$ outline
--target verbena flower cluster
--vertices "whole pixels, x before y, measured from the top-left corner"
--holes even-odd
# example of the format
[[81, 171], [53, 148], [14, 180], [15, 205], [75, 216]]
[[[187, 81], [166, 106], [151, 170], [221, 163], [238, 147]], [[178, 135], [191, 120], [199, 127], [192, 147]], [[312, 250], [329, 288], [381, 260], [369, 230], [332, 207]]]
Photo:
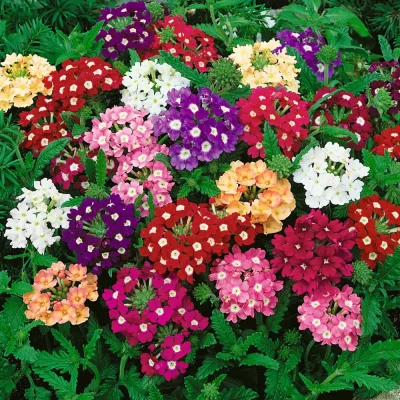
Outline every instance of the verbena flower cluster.
[[82, 324], [88, 320], [90, 311], [88, 307], [85, 305], [87, 300], [94, 302], [98, 299], [97, 284], [97, 277], [91, 273], [87, 273], [87, 267], [77, 264], [70, 264], [67, 269], [63, 262], [52, 263], [50, 268], [40, 270], [34, 278], [33, 291], [25, 293], [23, 296], [24, 303], [28, 305], [25, 314], [28, 319], [39, 320], [50, 326], [56, 324], [63, 324], [69, 322], [74, 325]]
[[228, 57], [237, 65], [243, 76], [242, 81], [244, 84], [248, 84], [251, 88], [282, 85], [290, 91], [297, 92], [299, 88], [299, 82], [296, 78], [301, 69], [295, 67], [296, 61], [295, 57], [288, 55], [285, 47], [281, 48], [281, 44], [278, 40], [272, 39], [268, 42], [257, 42], [253, 45], [250, 44], [242, 46], [238, 46], [233, 49], [233, 53]]
[[239, 109], [239, 119], [244, 124], [243, 135], [239, 138], [249, 145], [248, 154], [254, 158], [265, 158], [265, 153], [263, 143], [263, 125], [266, 120], [276, 132], [279, 144], [286, 156], [290, 157], [299, 151], [303, 140], [308, 137], [308, 131], [307, 127], [310, 121], [308, 110], [308, 103], [302, 100], [298, 94], [289, 92], [281, 86], [276, 87], [271, 87], [264, 88], [258, 87], [253, 89], [250, 95], [247, 99], [242, 98], [236, 104]]
[[221, 192], [215, 199], [217, 206], [221, 206], [229, 214], [237, 213], [241, 215], [246, 215], [250, 214], [251, 222], [255, 224], [262, 224], [264, 234], [274, 233], [280, 231], [283, 225], [282, 220], [285, 220], [295, 208], [296, 203], [293, 195], [291, 191], [291, 185], [287, 179], [278, 179], [277, 174], [267, 168], [266, 163], [259, 159], [259, 161], [244, 164], [242, 161], [235, 161], [230, 164], [231, 168], [220, 177], [217, 182], [217, 186]]
[[[307, 65], [314, 73], [320, 81], [324, 81], [324, 74], [325, 68], [324, 63], [318, 61], [317, 55], [323, 46], [328, 45], [324, 37], [313, 32], [312, 28], [307, 28], [302, 32], [296, 32], [289, 30], [284, 30], [277, 32], [276, 36], [284, 45], [289, 46], [297, 50], [307, 63]], [[342, 64], [339, 54], [336, 59], [332, 61], [328, 68], [328, 77], [331, 78], [335, 71], [335, 67], [339, 66]]]
[[382, 199], [377, 195], [363, 198], [356, 203], [352, 203], [349, 207], [349, 212], [348, 216], [355, 222], [355, 226], [357, 233], [357, 246], [361, 251], [360, 259], [368, 264], [370, 268], [374, 269], [379, 262], [384, 262], [387, 256], [393, 253], [400, 243], [400, 207], [393, 204], [386, 200]]
[[13, 53], [6, 56], [0, 67], [0, 110], [7, 111], [12, 107], [23, 108], [33, 104], [33, 99], [39, 94], [47, 95], [51, 93], [51, 89], [44, 86], [43, 79], [55, 71], [55, 67], [49, 64], [47, 60], [37, 55], [24, 56], [20, 54]]
[[353, 258], [351, 251], [356, 242], [356, 230], [348, 225], [336, 220], [330, 221], [327, 215], [318, 210], [313, 210], [309, 213], [297, 219], [294, 226], [288, 226], [284, 231], [284, 235], [275, 235], [271, 241], [274, 247], [273, 252], [276, 256], [271, 262], [273, 269], [281, 271], [283, 277], [287, 277], [296, 282], [293, 286], [293, 290], [299, 294], [307, 293], [311, 294], [317, 291], [322, 292], [332, 289], [332, 284], [339, 284], [342, 278], [351, 276], [353, 269], [351, 262]]
[[350, 150], [341, 146], [336, 143], [329, 142], [323, 147], [316, 147], [309, 150], [301, 159], [300, 164], [300, 168], [293, 173], [293, 181], [303, 184], [306, 191], [306, 204], [313, 208], [320, 208], [330, 204], [334, 204], [343, 205], [351, 201], [358, 200], [360, 196], [364, 183], [361, 179], [367, 176], [370, 168], [365, 166], [358, 160], [350, 157]]
[[124, 104], [129, 105], [138, 110], [144, 109], [148, 111], [150, 115], [157, 115], [166, 110], [167, 94], [172, 89], [181, 89], [190, 85], [190, 81], [184, 77], [167, 64], [161, 64], [156, 61], [147, 60], [135, 63], [128, 72], [124, 75], [122, 83], [126, 87], [121, 91], [122, 97], [121, 99]]
[[163, 134], [167, 134], [173, 143], [170, 148], [171, 164], [178, 170], [186, 169], [190, 171], [197, 167], [200, 162], [208, 162], [218, 159], [222, 153], [230, 153], [234, 151], [239, 137], [243, 131], [243, 126], [238, 119], [238, 109], [216, 94], [208, 88], [199, 89], [198, 94], [194, 94], [188, 89], [184, 88], [179, 90], [172, 89], [169, 93], [167, 103], [170, 107], [158, 117], [153, 117], [154, 133], [157, 137]]
[[109, 310], [109, 314], [112, 321], [111, 326], [114, 333], [120, 333], [126, 337], [129, 344], [134, 345], [139, 343], [147, 346], [147, 351], [142, 352], [140, 359], [142, 372], [148, 375], [162, 375], [168, 382], [185, 373], [189, 365], [182, 359], [191, 352], [191, 344], [188, 338], [192, 331], [203, 331], [208, 325], [208, 319], [196, 310], [186, 288], [182, 286], [175, 274], [161, 275], [155, 271], [150, 263], [145, 263], [141, 270], [134, 267], [125, 267], [117, 272], [117, 282], [109, 289], [105, 290], [103, 296]]
[[210, 281], [216, 281], [216, 288], [219, 289], [219, 297], [223, 300], [220, 308], [221, 312], [228, 314], [227, 320], [237, 324], [238, 318], [243, 320], [249, 317], [255, 318], [255, 311], [267, 316], [275, 314], [273, 310], [277, 304], [278, 298], [274, 295], [283, 288], [283, 281], [276, 280], [276, 276], [271, 270], [269, 262], [265, 258], [265, 251], [258, 248], [253, 248], [243, 253], [236, 244], [230, 253], [222, 259], [218, 259], [213, 262], [213, 267], [209, 276]]
[[190, 202], [186, 199], [180, 199], [176, 202], [159, 208], [155, 210], [155, 218], [149, 223], [147, 227], [142, 229], [140, 234], [143, 239], [143, 246], [139, 250], [141, 255], [150, 259], [154, 264], [154, 268], [158, 273], [163, 274], [167, 271], [173, 272], [177, 271], [178, 278], [193, 283], [195, 274], [199, 274], [206, 271], [206, 265], [212, 261], [213, 256], [219, 256], [229, 251], [230, 243], [232, 237], [238, 245], [249, 245], [253, 243], [256, 234], [259, 230], [251, 224], [249, 217], [240, 215], [236, 213], [221, 218], [208, 209], [207, 204], [197, 204]]
[[300, 324], [299, 329], [304, 330], [308, 329], [312, 332], [314, 341], [319, 342], [323, 345], [338, 345], [342, 350], [355, 351], [357, 347], [358, 337], [361, 336], [361, 324], [362, 320], [360, 310], [361, 299], [358, 295], [353, 293], [353, 289], [346, 284], [341, 290], [334, 286], [326, 293], [319, 291], [309, 296], [305, 296], [303, 304], [298, 309], [299, 313], [298, 320]]
[[396, 127], [391, 127], [384, 130], [379, 134], [373, 136], [373, 138], [375, 145], [371, 150], [371, 152], [381, 155], [384, 155], [386, 151], [390, 154], [391, 158], [395, 159], [396, 161], [400, 159], [400, 126], [394, 126]]
[[103, 21], [103, 26], [96, 38], [97, 41], [104, 39], [104, 47], [101, 54], [106, 58], [117, 59], [121, 53], [125, 53], [128, 49], [142, 50], [148, 48], [151, 44], [154, 38], [154, 33], [149, 26], [152, 21], [151, 15], [143, 1], [131, 1], [114, 8], [104, 8], [101, 12], [99, 21]]
[[64, 229], [68, 227], [68, 220], [69, 207], [62, 207], [62, 204], [72, 197], [68, 194], [64, 194], [59, 192], [50, 179], [45, 178], [40, 181], [34, 181], [34, 191], [25, 188], [21, 189], [24, 193], [17, 197], [19, 201], [18, 206], [10, 211], [11, 218], [8, 219], [6, 224], [5, 237], [9, 239], [13, 248], [25, 248], [31, 244], [41, 255], [49, 247], [60, 240], [60, 236], [56, 235], [59, 229]]
[[134, 232], [139, 220], [134, 214], [134, 208], [133, 204], [125, 205], [118, 195], [112, 195], [108, 198], [99, 200], [91, 198], [85, 198], [79, 207], [71, 209], [68, 215], [69, 219], [69, 224], [62, 233], [62, 240], [67, 243], [70, 250], [75, 252], [78, 263], [91, 267], [94, 274], [100, 274], [102, 270], [114, 267], [128, 259], [131, 249], [131, 236]]

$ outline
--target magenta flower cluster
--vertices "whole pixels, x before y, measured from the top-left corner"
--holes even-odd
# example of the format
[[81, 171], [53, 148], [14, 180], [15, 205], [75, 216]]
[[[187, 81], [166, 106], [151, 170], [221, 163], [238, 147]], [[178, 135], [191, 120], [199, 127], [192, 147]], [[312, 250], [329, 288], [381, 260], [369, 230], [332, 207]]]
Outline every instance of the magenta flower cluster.
[[274, 271], [281, 271], [282, 276], [297, 282], [293, 285], [293, 290], [299, 294], [311, 294], [317, 290], [326, 291], [331, 289], [332, 283], [338, 284], [343, 276], [350, 277], [354, 269], [351, 264], [353, 257], [351, 251], [356, 242], [356, 230], [338, 220], [330, 221], [328, 217], [319, 210], [313, 210], [308, 214], [302, 216], [296, 220], [294, 227], [288, 225], [283, 234], [275, 235], [271, 242], [274, 246], [273, 253], [277, 256], [271, 261]]
[[113, 332], [123, 334], [131, 345], [139, 344], [147, 344], [147, 350], [140, 357], [143, 372], [147, 375], [162, 375], [169, 381], [176, 378], [185, 372], [189, 365], [182, 360], [191, 350], [190, 343], [187, 339], [191, 331], [204, 330], [208, 325], [208, 319], [194, 309], [194, 305], [187, 293], [187, 289], [182, 286], [174, 273], [164, 277], [157, 273], [150, 263], [146, 262], [140, 271], [134, 267], [125, 267], [117, 273], [117, 282], [109, 289], [105, 289], [103, 296], [109, 309], [109, 315], [112, 322], [111, 326]]
[[227, 320], [236, 323], [238, 319], [245, 319], [250, 316], [254, 318], [255, 312], [259, 312], [267, 316], [274, 314], [273, 310], [276, 305], [278, 300], [275, 294], [283, 288], [283, 281], [277, 281], [275, 275], [271, 270], [269, 262], [265, 258], [266, 254], [264, 250], [257, 248], [252, 248], [243, 253], [236, 244], [232, 249], [233, 253], [230, 253], [222, 259], [217, 259], [213, 264], [209, 278], [212, 281], [216, 281], [216, 288], [220, 290], [219, 295], [222, 301], [220, 311], [224, 313], [228, 314]]
[[343, 350], [353, 351], [357, 348], [358, 338], [361, 334], [361, 320], [360, 305], [361, 301], [360, 297], [353, 293], [353, 289], [346, 284], [341, 290], [336, 287], [332, 287], [326, 294], [319, 291], [314, 292], [311, 296], [305, 296], [303, 304], [297, 308], [300, 314], [298, 318], [300, 325], [299, 329], [304, 330], [308, 329], [312, 332], [314, 340], [324, 345], [338, 345]]
[[[118, 184], [112, 188], [111, 193], [120, 195], [125, 204], [132, 204], [144, 191], [151, 192], [155, 205], [159, 207], [171, 202], [170, 192], [174, 184], [172, 176], [164, 164], [155, 160], [156, 153], [162, 153], [168, 156], [168, 148], [164, 145], [157, 144], [157, 140], [153, 133], [153, 123], [145, 118], [148, 112], [144, 110], [138, 111], [127, 105], [123, 107], [118, 106], [108, 109], [100, 115], [100, 119], [93, 119], [91, 131], [85, 133], [84, 139], [89, 145], [91, 149], [102, 149], [109, 158], [114, 159], [117, 165], [117, 170], [111, 181]], [[142, 218], [149, 215], [148, 195], [146, 193], [141, 199], [140, 211]]]
[[[322, 46], [327, 45], [327, 43], [324, 37], [316, 34], [310, 27], [301, 32], [294, 32], [290, 30], [283, 30], [277, 33], [277, 37], [285, 46], [289, 46], [297, 50], [304, 59], [309, 68], [311, 69], [320, 81], [324, 81], [324, 64], [318, 61], [316, 54], [321, 50]], [[342, 63], [339, 55], [331, 64], [329, 67], [329, 78], [333, 76], [336, 67], [342, 65]]]
[[171, 165], [179, 170], [191, 170], [197, 167], [200, 161], [209, 162], [219, 158], [223, 152], [229, 153], [234, 151], [239, 137], [243, 131], [243, 127], [238, 118], [238, 109], [213, 92], [208, 88], [199, 89], [198, 94], [192, 94], [188, 88], [172, 89], [168, 94], [167, 104], [171, 107], [160, 115], [153, 117], [155, 135], [158, 136], [167, 133], [171, 141], [175, 142], [170, 148]]

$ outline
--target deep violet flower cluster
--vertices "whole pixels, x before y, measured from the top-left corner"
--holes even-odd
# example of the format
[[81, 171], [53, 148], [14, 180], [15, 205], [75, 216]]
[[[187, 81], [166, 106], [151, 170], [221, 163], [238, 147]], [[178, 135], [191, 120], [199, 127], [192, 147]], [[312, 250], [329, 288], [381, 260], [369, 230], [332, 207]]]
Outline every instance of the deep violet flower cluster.
[[68, 229], [62, 231], [62, 240], [67, 243], [68, 247], [76, 253], [78, 263], [87, 266], [92, 266], [92, 272], [98, 275], [105, 269], [109, 269], [111, 266], [116, 267], [121, 261], [126, 260], [129, 256], [129, 249], [131, 245], [130, 238], [139, 222], [139, 218], [134, 217], [134, 208], [133, 204], [125, 205], [118, 195], [112, 195], [108, 198], [100, 200], [91, 198], [87, 198], [83, 200], [81, 205], [76, 208], [71, 210], [68, 216], [70, 220]]
[[361, 314], [360, 310], [361, 300], [357, 295], [353, 293], [353, 289], [346, 284], [341, 290], [336, 287], [332, 287], [326, 294], [318, 291], [310, 296], [305, 296], [303, 304], [297, 308], [299, 312], [298, 320], [300, 324], [299, 329], [304, 330], [308, 329], [312, 332], [314, 340], [324, 345], [338, 345], [342, 350], [355, 351], [358, 343], [358, 338], [361, 334]]
[[222, 301], [220, 309], [221, 312], [228, 314], [227, 320], [236, 323], [238, 319], [245, 319], [249, 316], [254, 318], [255, 311], [259, 312], [267, 316], [274, 314], [273, 308], [276, 306], [278, 299], [274, 294], [283, 288], [283, 281], [277, 281], [275, 275], [271, 270], [269, 262], [265, 258], [266, 254], [264, 250], [257, 248], [252, 248], [243, 253], [236, 244], [230, 253], [222, 259], [218, 259], [214, 261], [209, 278], [212, 281], [216, 281], [216, 288], [220, 290], [219, 295]]
[[187, 294], [187, 289], [182, 286], [174, 273], [162, 276], [155, 271], [150, 263], [146, 261], [141, 270], [133, 267], [125, 267], [117, 273], [117, 282], [109, 289], [105, 289], [103, 296], [109, 310], [109, 315], [112, 321], [111, 325], [113, 333], [120, 333], [125, 336], [131, 345], [142, 344], [148, 344], [147, 351], [143, 352], [140, 357], [142, 372], [148, 375], [163, 375], [168, 382], [175, 379], [186, 371], [189, 365], [182, 360], [191, 350], [191, 344], [187, 339], [191, 331], [203, 331], [208, 325], [208, 319], [195, 310], [192, 300]]
[[100, 21], [104, 21], [104, 26], [96, 38], [97, 41], [104, 39], [104, 48], [101, 54], [106, 58], [117, 59], [119, 56], [119, 52], [124, 53], [129, 49], [142, 50], [147, 49], [152, 43], [154, 39], [154, 32], [148, 27], [152, 20], [150, 13], [147, 9], [143, 1], [125, 3], [116, 8], [104, 8], [101, 12]]
[[271, 262], [274, 271], [281, 270], [282, 277], [287, 277], [296, 282], [293, 286], [293, 290], [298, 294], [311, 294], [318, 290], [323, 292], [331, 290], [333, 284], [338, 284], [343, 276], [350, 277], [353, 270], [351, 263], [353, 257], [351, 251], [356, 242], [356, 230], [338, 220], [330, 221], [327, 215], [318, 210], [313, 210], [308, 214], [297, 219], [294, 226], [288, 226], [285, 230], [283, 235], [275, 235], [271, 242], [274, 246], [273, 253], [276, 257]]
[[[307, 28], [302, 32], [294, 32], [290, 30], [283, 30], [277, 33], [277, 37], [285, 46], [289, 46], [297, 50], [304, 59], [309, 68], [316, 74], [318, 80], [323, 81], [324, 79], [324, 64], [318, 61], [316, 54], [321, 50], [322, 46], [327, 45], [325, 38], [313, 32], [311, 28]], [[342, 63], [339, 55], [331, 64], [329, 67], [329, 78], [333, 76], [335, 67], [340, 66]]]
[[188, 88], [183, 88], [179, 90], [173, 89], [168, 93], [168, 101], [169, 109], [153, 119], [154, 127], [154, 133], [157, 137], [167, 132], [171, 141], [176, 142], [170, 146], [171, 165], [180, 170], [186, 169], [191, 170], [196, 168], [201, 161], [209, 162], [219, 158], [223, 152], [229, 153], [234, 151], [239, 137], [243, 132], [243, 126], [238, 119], [238, 108], [233, 106], [216, 94], [212, 93], [209, 88], [201, 88], [197, 94], [192, 94]]

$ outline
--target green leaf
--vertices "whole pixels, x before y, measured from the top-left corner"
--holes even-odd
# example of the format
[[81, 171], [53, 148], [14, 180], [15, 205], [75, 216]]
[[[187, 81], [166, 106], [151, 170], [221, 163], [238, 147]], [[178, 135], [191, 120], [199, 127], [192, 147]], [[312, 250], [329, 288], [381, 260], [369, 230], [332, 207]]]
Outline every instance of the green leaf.
[[229, 324], [225, 319], [224, 315], [218, 310], [213, 310], [212, 317], [211, 316], [212, 327], [215, 333], [220, 344], [228, 351], [230, 350], [232, 346], [236, 344], [237, 340], [232, 328]]
[[28, 400], [51, 400], [52, 396], [52, 393], [48, 390], [44, 388], [33, 385], [25, 391], [25, 399]]
[[79, 137], [86, 132], [87, 132], [88, 129], [84, 126], [77, 124], [73, 125], [72, 134], [74, 138]]
[[96, 182], [100, 187], [104, 188], [106, 181], [107, 176], [107, 172], [106, 157], [104, 152], [101, 148], [97, 154], [96, 163]]
[[197, 69], [192, 69], [184, 64], [179, 58], [174, 56], [170, 53], [164, 51], [160, 51], [161, 58], [164, 62], [168, 64], [177, 71], [181, 73], [183, 77], [187, 78], [193, 83], [195, 87], [199, 88], [204, 87], [210, 87], [210, 82], [207, 75], [200, 73]]
[[149, 400], [163, 400], [163, 397], [159, 389], [154, 386], [151, 386], [149, 390]]
[[274, 369], [278, 370], [279, 366], [278, 362], [267, 356], [259, 353], [252, 353], [247, 355], [242, 359], [241, 363], [242, 365], [255, 366], [262, 366], [269, 369]]
[[201, 193], [209, 197], [213, 197], [217, 196], [220, 192], [219, 188], [217, 186], [215, 181], [210, 178], [206, 176], [201, 176], [198, 182], [200, 189], [200, 193]]
[[135, 63], [139, 62], [140, 64], [141, 60], [138, 54], [135, 50], [131, 49], [129, 49], [130, 63], [131, 66], [135, 65]]
[[327, 125], [322, 126], [322, 133], [327, 135], [334, 139], [337, 138], [335, 139], [351, 138], [354, 143], [358, 143], [359, 141], [358, 137], [352, 132], [346, 129], [340, 127]]
[[201, 349], [215, 345], [217, 342], [214, 335], [212, 333], [208, 332], [201, 338], [200, 343], [200, 347]]
[[10, 326], [13, 331], [15, 331], [22, 327], [27, 320], [24, 313], [26, 309], [26, 305], [23, 302], [21, 298], [14, 296], [10, 296], [6, 301], [3, 307], [2, 315], [6, 323]]
[[375, 332], [378, 326], [380, 320], [381, 314], [381, 305], [378, 297], [376, 293], [365, 292], [364, 297], [362, 301], [362, 318], [363, 316], [362, 325], [362, 337], [368, 337], [372, 336]]
[[197, 378], [201, 380], [204, 379], [218, 371], [231, 365], [229, 361], [224, 360], [217, 358], [212, 358], [209, 357], [205, 358], [202, 364], [198, 369], [196, 375]]
[[220, 94], [220, 96], [232, 104], [235, 104], [238, 99], [243, 98], [247, 98], [251, 93], [251, 89], [249, 85], [242, 85], [241, 87], [233, 88], [227, 91]]
[[79, 368], [80, 362], [80, 357], [78, 353], [78, 359], [74, 355], [70, 355], [67, 351], [59, 350], [61, 351], [54, 351], [51, 353], [44, 351], [37, 351], [37, 359], [35, 363], [36, 367], [37, 367], [44, 371], [50, 371], [56, 369], [60, 371], [60, 373], [71, 373]]
[[375, 281], [379, 283], [380, 285], [385, 284], [395, 285], [399, 283], [400, 279], [400, 247], [397, 247], [395, 250], [393, 255], [388, 255], [386, 259], [384, 264], [379, 266], [377, 273], [375, 277]]
[[62, 204], [62, 207], [73, 207], [81, 205], [82, 201], [87, 197], [83, 196], [79, 196], [81, 197], [70, 198], [72, 199], [68, 200]]
[[103, 329], [96, 329], [93, 334], [88, 344], [83, 346], [83, 350], [85, 359], [88, 361], [95, 355], [95, 350], [98, 339], [99, 341], [100, 336], [103, 331]]
[[32, 262], [39, 266], [42, 266], [49, 267], [54, 263], [58, 262], [58, 258], [55, 257], [50, 255], [51, 254], [41, 254], [37, 253], [33, 256], [32, 261]]
[[278, 303], [274, 310], [274, 314], [268, 317], [266, 321], [266, 328], [270, 331], [274, 333], [278, 333], [281, 328], [281, 323], [287, 310], [289, 306], [291, 293], [290, 288], [287, 284], [283, 289], [278, 295]]
[[371, 36], [367, 28], [361, 20], [361, 19], [357, 17], [354, 13], [349, 10], [345, 8], [334, 7], [330, 8], [326, 11], [325, 17], [334, 25], [345, 22], [357, 33], [362, 37], [366, 37]]
[[48, 144], [45, 149], [41, 152], [36, 162], [32, 175], [33, 179], [38, 179], [42, 175], [45, 168], [49, 165], [51, 160], [59, 155], [71, 139], [67, 138], [62, 138]]
[[274, 357], [278, 346], [273, 340], [269, 338], [267, 333], [263, 332], [255, 332], [246, 338], [245, 343], [245, 347], [248, 348], [253, 345], [258, 351], [263, 353], [267, 355], [272, 358]]
[[383, 36], [382, 35], [378, 35], [378, 39], [383, 57], [386, 61], [390, 61], [394, 59], [393, 51], [392, 50], [390, 44], [387, 39]]
[[0, 293], [3, 293], [8, 290], [8, 286], [10, 281], [10, 277], [8, 275], [7, 271], [0, 271]]
[[185, 388], [188, 394], [186, 397], [189, 399], [197, 399], [200, 395], [203, 388], [203, 384], [197, 379], [193, 377], [189, 376], [184, 379], [184, 382]]
[[9, 292], [10, 293], [12, 294], [21, 296], [26, 293], [33, 291], [33, 288], [31, 284], [25, 282], [19, 281], [13, 283]]
[[380, 392], [386, 392], [391, 390], [398, 389], [398, 384], [392, 380], [380, 377], [373, 375], [369, 375], [365, 373], [360, 371], [353, 370], [351, 371], [347, 371], [343, 378], [347, 381], [356, 382], [360, 387], [364, 386], [367, 389], [373, 389]]
[[266, 156], [266, 160], [271, 160], [272, 156], [281, 154], [281, 151], [279, 146], [277, 137], [275, 133], [268, 122], [266, 121], [264, 124], [263, 143], [264, 149]]
[[311, 137], [310, 139], [309, 137], [309, 142], [296, 156], [294, 160], [292, 166], [294, 172], [297, 168], [299, 168], [302, 157], [306, 154], [307, 154], [310, 149], [314, 147], [319, 146], [319, 142], [313, 137]]
[[187, 184], [186, 183], [182, 185], [177, 195], [178, 198], [184, 198], [188, 197], [188, 195], [192, 192], [193, 188]]
[[348, 205], [346, 204], [344, 205], [339, 205], [334, 207], [333, 213], [333, 217], [336, 218], [343, 218], [347, 217], [348, 213]]
[[208, 35], [217, 39], [223, 40], [223, 39], [220, 35], [217, 30], [213, 25], [209, 24], [201, 24], [203, 23], [195, 25], [195, 27], [206, 33]]
[[219, 399], [222, 400], [249, 400], [258, 399], [259, 397], [258, 393], [257, 393], [251, 389], [242, 386], [238, 388], [227, 389], [223, 389], [220, 395]]
[[88, 178], [89, 182], [94, 183], [95, 183], [96, 179], [96, 163], [93, 159], [89, 158], [86, 158], [85, 161], [85, 172]]
[[68, 353], [71, 358], [80, 358], [80, 355], [78, 351], [68, 339], [60, 332], [54, 329], [51, 332], [53, 336]]
[[26, 343], [21, 347], [17, 348], [13, 353], [14, 357], [22, 361], [26, 361], [30, 363], [33, 363], [37, 361], [37, 353], [38, 353], [33, 347]]
[[55, 390], [59, 397], [57, 398], [63, 398], [66, 396], [72, 397], [76, 394], [76, 390], [72, 384], [68, 382], [63, 378], [55, 373], [51, 371], [47, 371], [40, 368], [34, 363], [32, 367], [35, 373], [46, 382]]

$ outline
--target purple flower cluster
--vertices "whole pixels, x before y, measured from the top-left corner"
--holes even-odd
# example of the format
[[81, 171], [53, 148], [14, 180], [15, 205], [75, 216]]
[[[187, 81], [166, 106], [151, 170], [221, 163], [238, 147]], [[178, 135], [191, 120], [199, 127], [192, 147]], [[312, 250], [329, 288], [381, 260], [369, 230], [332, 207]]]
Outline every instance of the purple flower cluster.
[[178, 170], [192, 170], [198, 166], [199, 161], [209, 162], [218, 158], [224, 152], [233, 152], [240, 136], [243, 131], [243, 127], [238, 118], [238, 109], [227, 102], [208, 88], [199, 89], [198, 94], [192, 94], [188, 88], [183, 88], [179, 90], [173, 89], [168, 93], [167, 103], [170, 107], [159, 116], [153, 118], [154, 134], [158, 136], [167, 133], [172, 141], [176, 142], [170, 148], [171, 164]]
[[128, 258], [131, 244], [130, 238], [139, 222], [139, 218], [134, 217], [134, 209], [133, 204], [125, 205], [118, 195], [112, 195], [108, 198], [101, 200], [90, 198], [84, 199], [81, 205], [75, 209], [72, 209], [68, 215], [70, 219], [69, 228], [62, 231], [62, 240], [66, 242], [69, 248], [77, 254], [77, 263], [87, 266], [93, 266], [92, 272], [97, 275], [104, 269], [108, 269], [113, 266]]
[[100, 21], [104, 21], [104, 26], [96, 38], [96, 40], [104, 39], [105, 47], [101, 54], [107, 58], [116, 59], [120, 56], [118, 52], [125, 52], [129, 49], [143, 50], [149, 48], [154, 39], [154, 32], [148, 26], [151, 22], [151, 16], [143, 1], [137, 2], [129, 2], [124, 4], [117, 8], [106, 8], [101, 11]]
[[[285, 46], [289, 46], [297, 50], [304, 59], [309, 68], [315, 73], [319, 81], [324, 81], [324, 64], [318, 61], [316, 54], [321, 50], [322, 46], [327, 45], [325, 38], [314, 33], [310, 27], [301, 32], [294, 32], [290, 30], [283, 30], [277, 33], [278, 38]], [[332, 77], [334, 73], [334, 67], [338, 66], [342, 64], [339, 56], [329, 67], [329, 77]]]

